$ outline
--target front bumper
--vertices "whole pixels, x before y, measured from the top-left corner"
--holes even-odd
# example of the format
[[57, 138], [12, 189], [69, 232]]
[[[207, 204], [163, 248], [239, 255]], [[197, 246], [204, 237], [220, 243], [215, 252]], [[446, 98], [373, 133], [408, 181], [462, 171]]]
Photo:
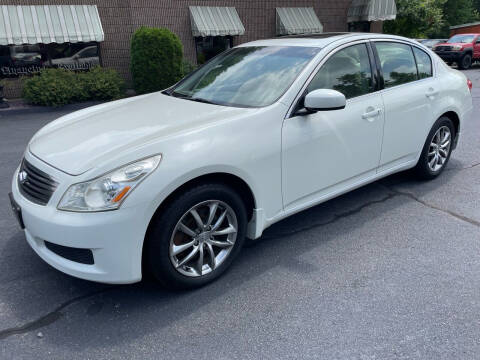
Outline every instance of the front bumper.
[[[55, 268], [70, 275], [87, 280], [115, 284], [132, 283], [142, 280], [142, 249], [145, 235], [149, 220], [145, 214], [145, 210], [139, 207], [123, 207], [114, 211], [90, 213], [81, 213], [60, 211], [56, 209], [56, 205], [66, 189], [67, 185], [61, 186], [63, 181], [46, 206], [38, 205], [27, 200], [19, 191], [17, 180], [18, 168], [12, 180], [12, 193], [15, 201], [21, 209], [25, 232], [26, 240], [35, 252], [46, 262]], [[82, 249], [90, 249], [93, 255], [94, 263], [89, 265], [69, 260], [52, 251], [46, 246], [46, 242], [69, 248]], [[52, 168], [30, 155], [27, 159], [40, 169], [54, 175], [57, 179], [68, 176]]]
[[460, 60], [463, 56], [466, 53], [462, 51], [435, 51], [436, 54], [446, 62], [455, 62], [460, 61]]

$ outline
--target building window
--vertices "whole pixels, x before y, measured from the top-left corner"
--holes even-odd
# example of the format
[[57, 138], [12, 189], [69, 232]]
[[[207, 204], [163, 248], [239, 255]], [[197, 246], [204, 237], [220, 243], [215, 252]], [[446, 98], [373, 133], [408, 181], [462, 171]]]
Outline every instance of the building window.
[[46, 68], [62, 68], [73, 71], [78, 71], [87, 70], [92, 67], [101, 65], [99, 50], [99, 43], [95, 42], [88, 43], [41, 44], [31, 45], [20, 45], [0, 46], [0, 77], [15, 77], [35, 74]]
[[197, 62], [199, 65], [203, 64], [212, 58], [221, 53], [233, 47], [233, 36], [210, 36], [208, 37], [195, 37], [196, 50], [197, 58]]
[[367, 21], [357, 21], [355, 22], [351, 22], [348, 24], [348, 28], [349, 32], [370, 32], [371, 30], [371, 22]]

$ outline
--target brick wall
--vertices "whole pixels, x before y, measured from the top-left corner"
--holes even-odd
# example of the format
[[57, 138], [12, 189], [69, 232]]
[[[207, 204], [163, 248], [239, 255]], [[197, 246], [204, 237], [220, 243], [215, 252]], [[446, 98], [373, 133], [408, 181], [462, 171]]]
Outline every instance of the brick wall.
[[132, 15], [132, 22], [133, 30], [143, 25], [169, 28], [179, 36], [183, 43], [185, 56], [192, 61], [196, 60], [194, 39], [192, 35], [189, 10], [188, 6], [234, 6], [238, 13], [245, 27], [246, 31], [244, 35], [235, 37], [235, 44], [241, 43], [263, 38], [275, 37], [276, 7], [314, 7], [316, 13], [323, 25], [326, 32], [337, 31], [347, 31], [347, 12], [351, 0], [264, 0], [260, 1], [252, 0], [177, 0], [173, 2], [169, 1], [130, 0]]
[[[142, 25], [168, 28], [179, 36], [183, 44], [186, 58], [192, 62], [196, 60], [195, 44], [191, 29], [189, 6], [235, 6], [246, 29], [244, 36], [235, 37], [234, 43], [237, 44], [263, 38], [275, 37], [276, 7], [314, 7], [316, 13], [323, 25], [326, 32], [347, 31], [347, 13], [351, 0], [1, 0], [1, 5], [46, 5], [59, 4], [66, 5], [75, 4], [98, 5], [100, 15], [105, 34], [105, 40], [101, 45], [101, 53], [103, 65], [115, 69], [129, 82], [131, 78], [129, 70], [130, 56], [130, 42], [131, 36], [135, 30]], [[5, 91], [6, 98], [18, 97], [21, 95], [21, 81], [8, 81]]]

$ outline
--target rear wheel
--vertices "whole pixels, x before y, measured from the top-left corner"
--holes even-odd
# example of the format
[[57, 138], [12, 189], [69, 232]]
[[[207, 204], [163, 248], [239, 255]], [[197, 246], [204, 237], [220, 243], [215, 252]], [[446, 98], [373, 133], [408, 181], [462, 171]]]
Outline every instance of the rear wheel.
[[155, 278], [168, 288], [181, 289], [199, 287], [212, 281], [222, 274], [230, 265], [241, 249], [245, 240], [245, 236], [247, 220], [245, 206], [241, 198], [234, 190], [223, 184], [208, 184], [193, 188], [173, 200], [152, 223], [146, 242], [146, 250], [145, 254], [149, 269]]
[[418, 163], [416, 166], [415, 171], [418, 176], [423, 179], [434, 179], [442, 173], [450, 158], [453, 147], [453, 143], [455, 136], [455, 129], [452, 121], [447, 117], [441, 117], [432, 128], [428, 136]]
[[469, 54], [465, 54], [460, 60], [459, 64], [458, 64], [460, 69], [466, 70], [470, 68], [472, 64], [472, 56]]

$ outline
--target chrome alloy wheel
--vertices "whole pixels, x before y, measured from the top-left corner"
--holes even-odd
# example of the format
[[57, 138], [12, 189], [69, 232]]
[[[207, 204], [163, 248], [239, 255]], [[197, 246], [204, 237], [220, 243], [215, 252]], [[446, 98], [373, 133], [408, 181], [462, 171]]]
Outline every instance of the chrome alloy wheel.
[[209, 200], [200, 203], [194, 206], [183, 215], [175, 227], [171, 238], [169, 251], [170, 259], [175, 269], [183, 275], [191, 277], [197, 277], [205, 275], [212, 272], [226, 260], [234, 246], [237, 236], [238, 223], [235, 213], [226, 203], [218, 200]]
[[428, 155], [428, 165], [431, 171], [436, 172], [440, 170], [445, 164], [448, 158], [451, 148], [452, 141], [452, 137], [450, 129], [448, 126], [441, 126], [437, 131], [433, 137], [432, 141], [429, 148]]

